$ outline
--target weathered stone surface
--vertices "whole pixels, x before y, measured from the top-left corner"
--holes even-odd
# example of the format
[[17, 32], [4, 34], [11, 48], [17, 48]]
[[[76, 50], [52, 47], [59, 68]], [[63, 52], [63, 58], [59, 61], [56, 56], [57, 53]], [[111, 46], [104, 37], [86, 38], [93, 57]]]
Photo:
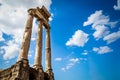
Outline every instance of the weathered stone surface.
[[34, 66], [37, 66], [35, 67], [40, 66], [42, 65], [42, 31], [43, 27], [42, 24], [43, 26], [43, 21], [42, 20], [38, 20], [38, 34], [36, 42], [36, 50], [35, 55]]
[[22, 45], [20, 51], [19, 58], [18, 56], [18, 61], [22, 60], [23, 59], [27, 59], [28, 55], [29, 48], [30, 44], [31, 37], [32, 29], [33, 15], [32, 10], [29, 10], [28, 19], [26, 23], [26, 25], [23, 37]]
[[23, 60], [19, 62], [18, 62], [9, 68], [0, 72], [0, 80], [29, 80], [29, 68], [28, 61], [27, 60]]
[[51, 68], [52, 70], [51, 65], [51, 51], [50, 38], [50, 28], [47, 28], [46, 31], [46, 71], [50, 70]]
[[54, 79], [50, 79], [50, 76], [42, 70], [41, 72], [41, 69], [36, 70], [36, 69], [33, 68], [28, 65], [28, 61], [27, 64], [25, 60], [23, 60], [21, 61], [16, 63], [12, 66], [11, 67], [0, 72], [0, 80], [52, 80]]

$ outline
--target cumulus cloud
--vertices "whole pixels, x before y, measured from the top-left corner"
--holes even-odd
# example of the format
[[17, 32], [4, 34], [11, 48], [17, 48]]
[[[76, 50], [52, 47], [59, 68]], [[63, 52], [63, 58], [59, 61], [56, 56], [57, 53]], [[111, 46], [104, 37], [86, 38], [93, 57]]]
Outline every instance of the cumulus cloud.
[[61, 61], [63, 59], [59, 57], [54, 59], [56, 60], [54, 61]]
[[114, 28], [117, 22], [116, 21], [114, 22], [110, 22], [109, 16], [104, 15], [102, 10], [98, 10], [100, 11], [97, 11], [89, 16], [87, 21], [84, 22], [83, 25], [84, 26], [92, 25], [92, 27], [95, 31], [93, 34], [94, 38], [98, 39], [97, 40], [107, 35], [108, 33], [109, 35], [109, 30], [108, 26], [111, 26], [109, 27]]
[[50, 0], [19, 0], [21, 1], [12, 0], [8, 1], [10, 0], [1, 0], [1, 4], [5, 5], [3, 4], [9, 4], [11, 6], [18, 7], [31, 8], [38, 6], [42, 7], [40, 6], [44, 5], [49, 11], [50, 7], [51, 3], [52, 5], [52, 1]]
[[116, 32], [114, 32], [112, 33], [106, 36], [105, 36], [103, 40], [107, 41], [108, 44], [113, 42], [119, 39], [120, 39], [120, 30]]
[[89, 16], [87, 22], [86, 20], [83, 24], [83, 26], [87, 26], [92, 24], [99, 20], [101, 18], [99, 18], [102, 14], [102, 10], [98, 11], [97, 11]]
[[1, 47], [2, 50], [3, 48], [5, 52], [3, 56], [4, 60], [11, 59], [17, 56], [19, 52], [19, 45], [13, 40], [8, 42], [7, 41], [7, 45]]
[[81, 30], [77, 30], [72, 37], [73, 38], [68, 39], [70, 40], [66, 42], [66, 46], [78, 46], [81, 47], [79, 46], [83, 47], [85, 44], [86, 42], [87, 44], [88, 38], [88, 34], [84, 32]]
[[95, 31], [96, 30], [93, 34], [94, 38], [96, 38], [96, 40], [97, 40], [107, 35], [108, 33], [109, 35], [109, 31], [110, 32], [108, 28], [103, 25], [99, 25], [95, 27]]
[[[17, 0], [19, 1], [13, 0], [1, 0], [0, 11], [0, 30], [1, 28], [0, 33], [0, 41], [3, 40], [4, 40], [2, 36], [2, 32], [6, 34], [7, 35], [9, 35], [13, 38], [7, 43], [6, 41], [7, 45], [8, 46], [4, 45], [2, 46], [5, 51], [5, 52], [3, 56], [4, 59], [11, 59], [15, 57], [18, 52], [19, 51], [17, 50], [21, 48], [19, 47], [21, 43], [23, 35], [25, 23], [27, 19], [27, 11], [29, 8], [33, 8], [39, 6], [41, 7], [43, 4], [49, 11], [50, 7], [50, 6], [52, 2], [51, 0]], [[37, 31], [37, 27], [36, 22], [34, 19], [33, 25], [34, 29], [33, 27], [32, 38], [33, 40], [33, 36], [34, 38]], [[14, 53], [14, 56], [10, 57], [9, 58], [8, 54], [11, 55], [9, 54], [13, 55]], [[9, 48], [14, 48], [12, 49], [11, 50], [9, 53]]]
[[93, 48], [93, 51], [98, 53], [99, 54], [103, 54], [108, 53], [114, 51], [112, 49], [107, 46], [102, 46], [98, 48], [96, 47]]
[[112, 7], [116, 10], [120, 10], [120, 0], [117, 0], [117, 5], [115, 5]]

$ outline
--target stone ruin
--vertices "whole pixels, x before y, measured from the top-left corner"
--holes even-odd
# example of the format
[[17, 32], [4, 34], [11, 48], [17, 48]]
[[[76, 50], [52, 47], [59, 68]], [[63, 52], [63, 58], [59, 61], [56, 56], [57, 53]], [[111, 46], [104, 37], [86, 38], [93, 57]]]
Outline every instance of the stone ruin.
[[[4, 70], [0, 71], [0, 80], [54, 80], [54, 75], [52, 70], [51, 57], [51, 53], [50, 36], [50, 26], [48, 22], [49, 22], [49, 17], [51, 16], [50, 14], [44, 6], [43, 5], [40, 9], [40, 7], [34, 8], [29, 9], [28, 12], [28, 18], [27, 20], [25, 29], [23, 37], [22, 45], [21, 47], [19, 56], [17, 62], [9, 68]], [[28, 56], [28, 52], [29, 50], [31, 37], [32, 29], [32, 24], [34, 17], [37, 18], [38, 24], [38, 33], [36, 41], [36, 50], [35, 55], [34, 66], [32, 67], [29, 66]], [[42, 63], [42, 32], [43, 26], [45, 27], [46, 31], [46, 59], [45, 63], [46, 67], [45, 71], [43, 70]]]

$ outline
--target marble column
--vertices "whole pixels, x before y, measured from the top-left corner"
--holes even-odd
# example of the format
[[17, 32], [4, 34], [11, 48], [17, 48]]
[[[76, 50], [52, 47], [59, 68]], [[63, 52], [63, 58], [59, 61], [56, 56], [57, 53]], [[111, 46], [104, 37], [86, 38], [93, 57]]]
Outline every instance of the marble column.
[[38, 34], [36, 42], [36, 49], [35, 56], [34, 67], [36, 68], [37, 67], [41, 67], [42, 69], [42, 31], [43, 27], [42, 29], [43, 22], [41, 18], [39, 21], [38, 19]]
[[23, 39], [21, 47], [20, 52], [18, 59], [18, 61], [20, 61], [24, 59], [26, 59], [27, 61], [28, 54], [30, 43], [32, 30], [33, 16], [33, 11], [34, 10], [30, 9], [28, 11], [28, 18], [26, 24], [25, 31], [24, 32]]
[[51, 67], [51, 51], [50, 38], [50, 28], [49, 26], [46, 30], [46, 71], [53, 69]]

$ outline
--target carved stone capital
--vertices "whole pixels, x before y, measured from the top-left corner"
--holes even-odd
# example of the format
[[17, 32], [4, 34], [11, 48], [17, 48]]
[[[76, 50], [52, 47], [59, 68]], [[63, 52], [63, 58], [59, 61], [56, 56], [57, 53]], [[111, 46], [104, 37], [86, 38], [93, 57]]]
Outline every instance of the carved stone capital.
[[28, 10], [28, 14], [34, 16], [35, 14], [35, 9], [32, 8]]
[[50, 80], [54, 80], [54, 74], [52, 70], [53, 69], [49, 69], [45, 72], [49, 75]]

